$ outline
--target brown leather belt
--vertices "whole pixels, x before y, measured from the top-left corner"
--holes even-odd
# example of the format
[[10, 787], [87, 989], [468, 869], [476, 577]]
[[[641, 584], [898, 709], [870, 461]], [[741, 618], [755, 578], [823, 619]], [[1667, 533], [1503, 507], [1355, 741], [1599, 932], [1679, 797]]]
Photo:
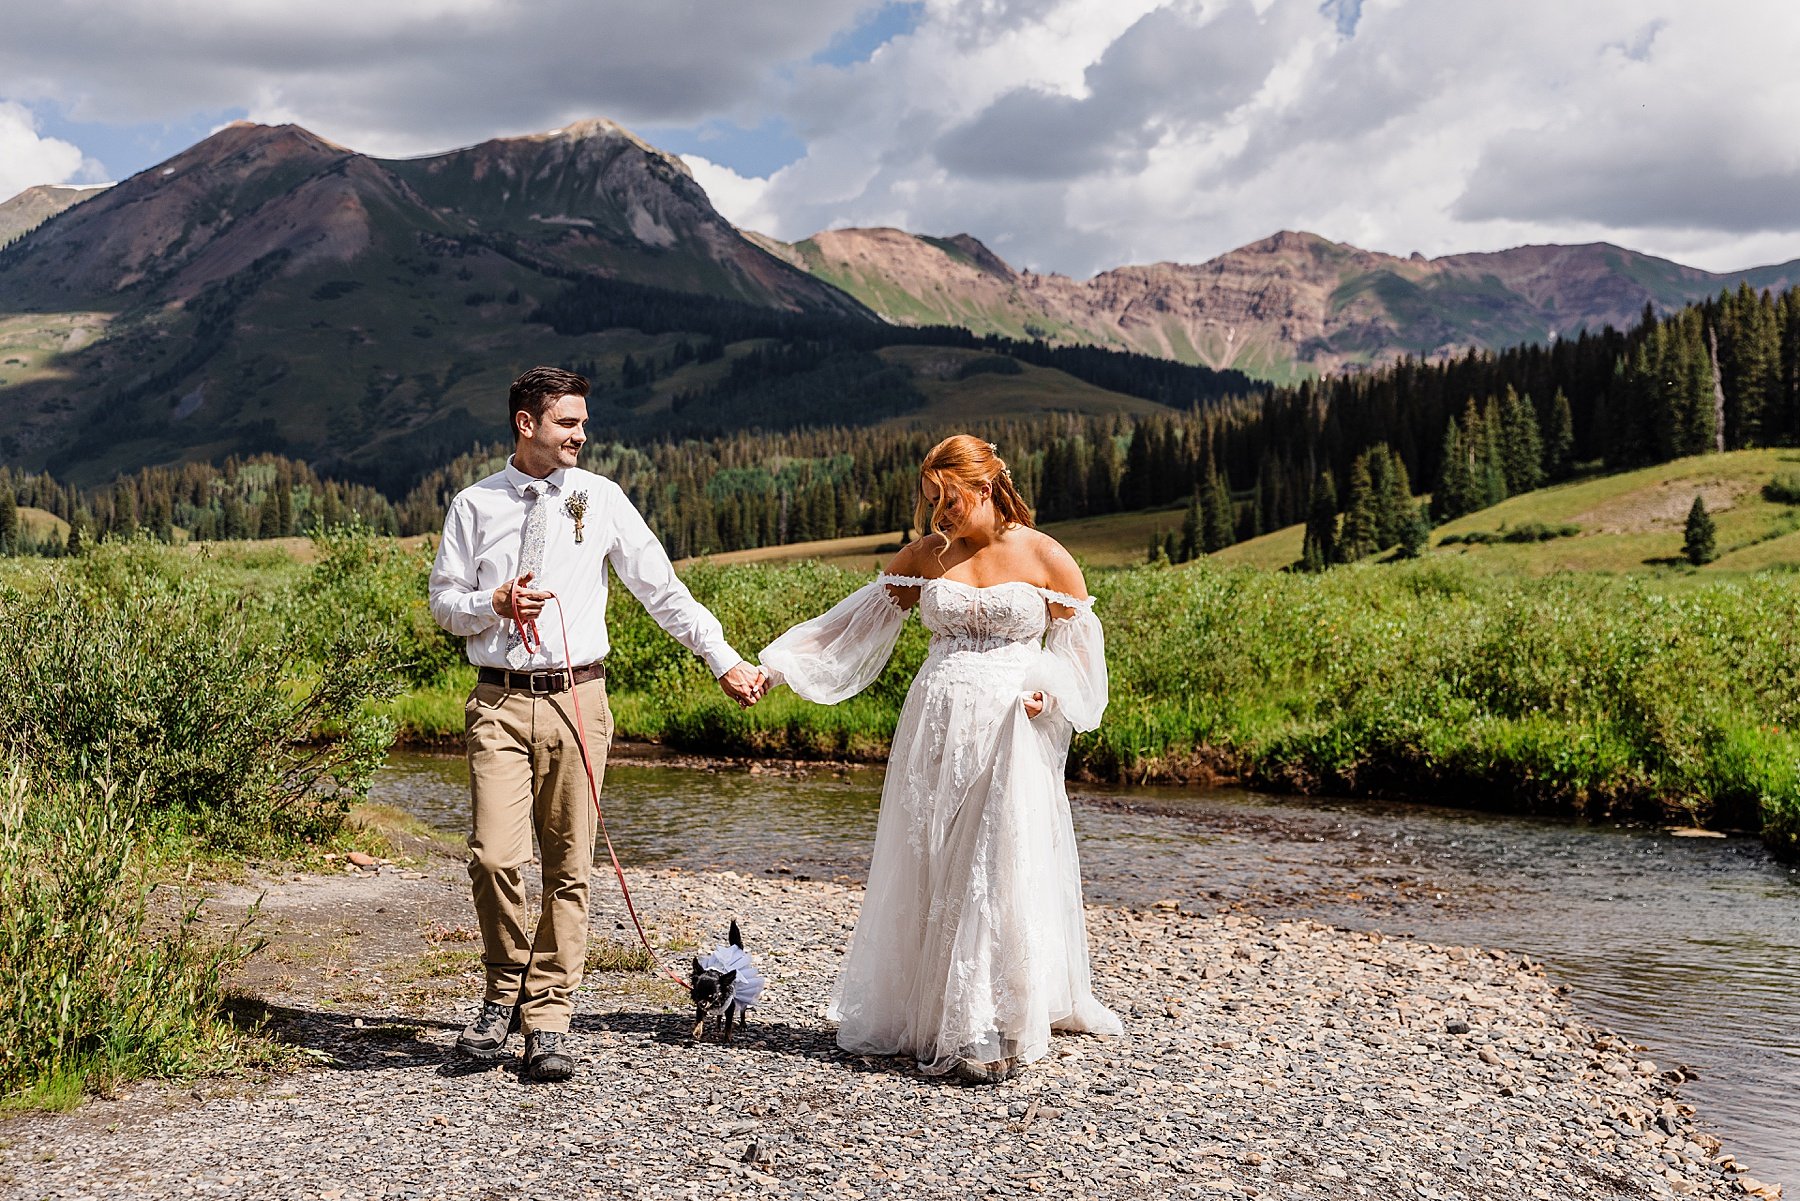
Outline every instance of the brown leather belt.
[[479, 667], [478, 678], [481, 683], [498, 685], [508, 689], [530, 692], [536, 695], [552, 695], [566, 691], [571, 687], [571, 674], [574, 686], [606, 677], [605, 663], [601, 661], [575, 668], [571, 672], [564, 669], [529, 672], [519, 672], [485, 666]]

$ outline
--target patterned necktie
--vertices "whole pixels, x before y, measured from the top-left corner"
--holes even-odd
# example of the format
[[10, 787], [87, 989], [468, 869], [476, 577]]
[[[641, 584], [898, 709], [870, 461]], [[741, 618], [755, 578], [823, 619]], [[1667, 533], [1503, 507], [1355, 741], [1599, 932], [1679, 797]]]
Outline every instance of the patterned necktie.
[[[521, 576], [529, 572], [534, 576], [530, 586], [534, 590], [541, 589], [541, 582], [536, 576], [541, 573], [545, 545], [549, 506], [543, 501], [548, 484], [540, 480], [534, 480], [523, 486], [530, 506], [524, 527], [517, 575]], [[509, 665], [516, 669], [523, 669], [531, 659], [532, 652], [525, 646], [519, 626], [515, 621], [509, 631], [506, 658]]]

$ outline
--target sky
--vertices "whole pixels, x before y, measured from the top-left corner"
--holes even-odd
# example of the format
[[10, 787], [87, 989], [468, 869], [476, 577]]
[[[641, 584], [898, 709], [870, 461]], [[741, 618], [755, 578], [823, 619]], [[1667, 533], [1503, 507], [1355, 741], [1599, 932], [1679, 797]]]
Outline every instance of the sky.
[[0, 46], [0, 198], [36, 183], [111, 181], [150, 167], [233, 119], [294, 123], [371, 155], [414, 156], [604, 115], [682, 158], [728, 220], [790, 241], [833, 227], [886, 225], [931, 235], [974, 234], [1015, 266], [1082, 277], [1125, 263], [1198, 262], [1288, 228], [1377, 251], [1434, 256], [1535, 243], [1609, 241], [1718, 272], [1800, 258], [1800, 2], [1786, 0], [1058, 0], [383, 0], [60, 0], [55, 4], [3, 0], [7, 36]]

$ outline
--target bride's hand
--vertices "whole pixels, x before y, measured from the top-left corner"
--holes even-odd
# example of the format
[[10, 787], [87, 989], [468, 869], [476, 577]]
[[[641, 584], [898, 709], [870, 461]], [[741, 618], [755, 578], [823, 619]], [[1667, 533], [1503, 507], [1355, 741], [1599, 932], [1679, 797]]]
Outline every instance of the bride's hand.
[[1045, 705], [1045, 699], [1042, 691], [1023, 694], [1022, 700], [1028, 718], [1035, 718], [1043, 712]]

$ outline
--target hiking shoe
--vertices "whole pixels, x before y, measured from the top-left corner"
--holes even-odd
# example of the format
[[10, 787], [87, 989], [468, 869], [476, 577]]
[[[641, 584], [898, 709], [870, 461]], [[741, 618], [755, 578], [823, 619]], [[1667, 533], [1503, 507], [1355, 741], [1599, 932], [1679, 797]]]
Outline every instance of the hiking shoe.
[[502, 1057], [510, 1034], [521, 1027], [517, 1007], [484, 1000], [475, 1021], [461, 1031], [454, 1047], [461, 1053], [477, 1060], [494, 1060]]
[[548, 1082], [566, 1080], [573, 1075], [575, 1064], [566, 1047], [567, 1033], [553, 1031], [527, 1031], [525, 1042], [525, 1071], [531, 1079]]

